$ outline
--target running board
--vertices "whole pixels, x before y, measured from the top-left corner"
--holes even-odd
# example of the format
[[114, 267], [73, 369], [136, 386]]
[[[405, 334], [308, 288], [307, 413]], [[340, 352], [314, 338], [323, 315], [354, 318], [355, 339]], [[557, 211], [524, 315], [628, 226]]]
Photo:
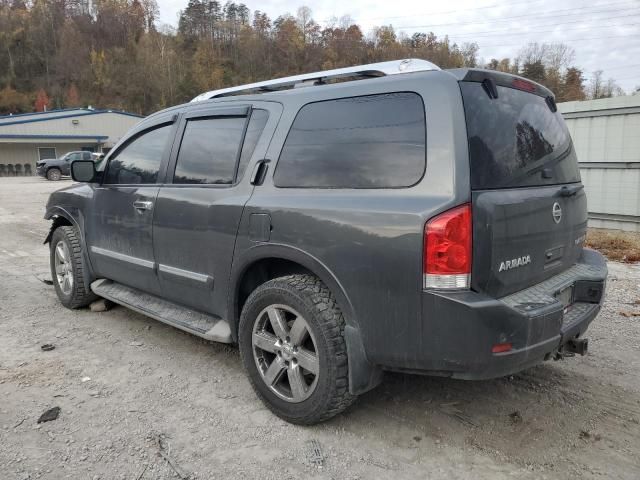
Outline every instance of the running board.
[[98, 279], [91, 284], [91, 289], [95, 294], [174, 327], [208, 340], [225, 343], [232, 343], [231, 331], [228, 322], [222, 319], [187, 308], [168, 301], [134, 288], [130, 287], [105, 279]]

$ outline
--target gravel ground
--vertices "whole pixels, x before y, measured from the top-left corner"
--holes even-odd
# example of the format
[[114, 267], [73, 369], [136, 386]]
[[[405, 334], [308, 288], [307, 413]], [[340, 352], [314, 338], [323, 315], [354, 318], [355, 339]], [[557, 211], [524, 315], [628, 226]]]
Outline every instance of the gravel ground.
[[[590, 329], [590, 355], [544, 364], [508, 378], [478, 382], [389, 374], [381, 386], [361, 397], [347, 412], [318, 427], [291, 426], [270, 414], [255, 397], [242, 370], [236, 348], [206, 342], [120, 307], [101, 313], [67, 310], [58, 303], [53, 287], [41, 281], [49, 279], [47, 246], [41, 245], [49, 226], [41, 217], [49, 193], [71, 182], [51, 182], [35, 178], [0, 178], [0, 479], [159, 479], [180, 478], [207, 479], [400, 479], [607, 478], [640, 478], [640, 324], [640, 287], [640, 267], [611, 263], [605, 307]], [[56, 421], [36, 423], [45, 410], [56, 406], [62, 409]], [[56, 345], [53, 351], [40, 350], [45, 342]]]

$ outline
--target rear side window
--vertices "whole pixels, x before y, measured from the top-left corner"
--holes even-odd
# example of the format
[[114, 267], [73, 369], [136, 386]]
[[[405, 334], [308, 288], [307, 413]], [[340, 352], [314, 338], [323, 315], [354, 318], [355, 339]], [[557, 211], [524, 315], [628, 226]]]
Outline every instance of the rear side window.
[[246, 122], [246, 117], [210, 117], [208, 118], [197, 118], [187, 121], [178, 155], [173, 182], [177, 184], [233, 184], [236, 164]]
[[569, 133], [560, 112], [552, 112], [543, 97], [513, 88], [497, 86], [498, 99], [491, 99], [484, 90], [480, 82], [461, 82], [460, 86], [463, 98], [466, 118], [472, 189], [492, 189], [549, 185], [576, 182], [580, 181], [579, 168]]
[[274, 176], [275, 186], [282, 187], [335, 188], [389, 188], [406, 187], [416, 184], [424, 174], [426, 163], [426, 131], [424, 107], [421, 97], [413, 92], [395, 93], [354, 97], [308, 104], [299, 111], [284, 144]]
[[130, 142], [113, 156], [109, 162], [104, 183], [109, 184], [152, 184], [157, 182], [160, 164], [171, 133], [172, 125], [166, 125], [145, 132]]
[[267, 110], [257, 109], [252, 110], [243, 145], [238, 168], [237, 179], [240, 180], [243, 176], [248, 163], [249, 162], [268, 119], [268, 114]]

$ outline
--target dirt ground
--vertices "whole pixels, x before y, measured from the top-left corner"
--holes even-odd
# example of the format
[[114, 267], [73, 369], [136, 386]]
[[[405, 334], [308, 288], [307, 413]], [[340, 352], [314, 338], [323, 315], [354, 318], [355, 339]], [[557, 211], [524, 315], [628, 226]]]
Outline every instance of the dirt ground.
[[601, 251], [609, 259], [629, 263], [640, 262], [640, 233], [619, 231], [602, 229], [589, 229], [586, 241], [587, 246]]
[[[41, 281], [49, 278], [47, 246], [41, 245], [49, 226], [42, 218], [48, 194], [71, 181], [51, 182], [36, 178], [0, 178], [0, 479], [168, 479], [172, 478], [217, 479], [442, 479], [640, 478], [640, 315], [640, 270], [639, 266], [611, 263], [605, 307], [589, 330], [590, 354], [553, 363], [549, 362], [508, 378], [478, 382], [389, 374], [381, 386], [361, 397], [347, 412], [318, 427], [296, 427], [271, 415], [254, 395], [243, 372], [236, 348], [204, 341], [120, 307], [101, 313], [67, 310], [58, 303], [53, 287]], [[58, 420], [36, 424], [41, 413], [56, 405], [61, 409]], [[52, 351], [40, 350], [46, 342], [56, 346]]]

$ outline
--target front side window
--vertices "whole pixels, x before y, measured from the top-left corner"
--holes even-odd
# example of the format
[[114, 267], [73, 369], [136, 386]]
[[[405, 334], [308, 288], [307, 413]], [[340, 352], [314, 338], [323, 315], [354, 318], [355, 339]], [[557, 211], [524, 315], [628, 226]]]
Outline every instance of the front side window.
[[109, 184], [152, 184], [157, 182], [159, 169], [165, 149], [170, 137], [172, 125], [166, 125], [146, 132], [137, 137], [120, 150], [110, 159], [104, 183]]
[[303, 107], [296, 117], [283, 147], [274, 176], [276, 187], [349, 188], [392, 188], [413, 186], [422, 178], [426, 167], [426, 129], [424, 105], [420, 96], [410, 92], [393, 93], [355, 97], [312, 103]]
[[177, 184], [233, 184], [235, 169], [247, 117], [209, 117], [188, 120], [184, 131], [176, 164], [173, 182]]

